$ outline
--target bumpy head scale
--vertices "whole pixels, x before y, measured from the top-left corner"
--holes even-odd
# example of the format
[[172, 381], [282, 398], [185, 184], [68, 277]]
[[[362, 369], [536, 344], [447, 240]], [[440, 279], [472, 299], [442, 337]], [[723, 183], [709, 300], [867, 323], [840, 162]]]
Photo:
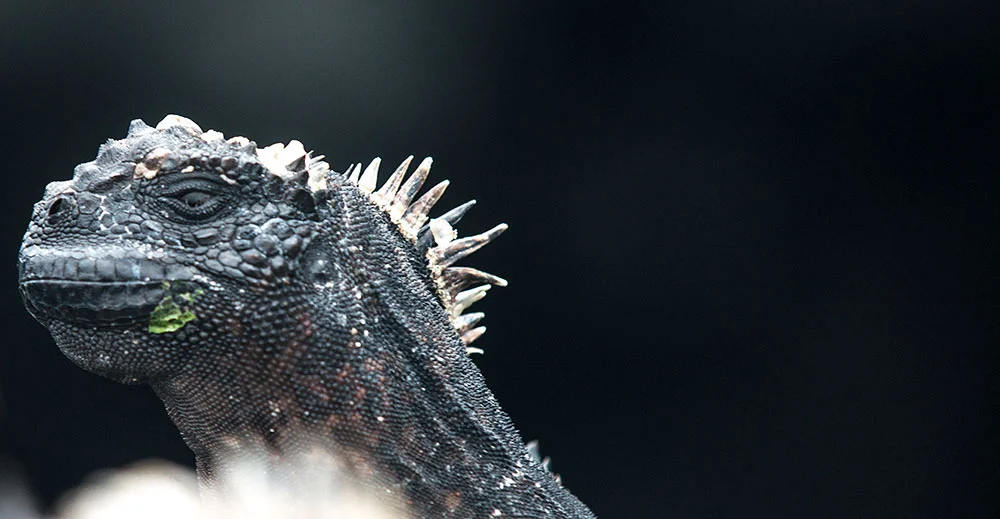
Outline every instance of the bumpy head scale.
[[[429, 175], [432, 159], [426, 158], [407, 176], [413, 157], [407, 157], [378, 188], [378, 176], [381, 159], [376, 158], [363, 168], [361, 164], [351, 165], [343, 174], [332, 172], [323, 156], [306, 150], [301, 142], [293, 140], [286, 144], [277, 143], [261, 148], [247, 138], [238, 136], [227, 139], [222, 133], [214, 130], [205, 131], [191, 119], [169, 114], [153, 128], [138, 120], [132, 122], [128, 137], [136, 137], [148, 132], [179, 128], [209, 143], [223, 141], [254, 153], [262, 166], [270, 173], [285, 179], [303, 179], [315, 197], [325, 191], [335, 175], [340, 176], [338, 184], [352, 186], [360, 191], [396, 225], [400, 233], [425, 255], [428, 267], [438, 288], [438, 294], [463, 342], [468, 345], [481, 336], [487, 328], [477, 325], [484, 316], [482, 312], [465, 312], [471, 305], [485, 296], [491, 285], [506, 286], [507, 280], [470, 267], [454, 266], [457, 262], [489, 243], [507, 229], [507, 224], [500, 224], [481, 234], [459, 238], [454, 226], [476, 202], [471, 200], [436, 218], [430, 218], [429, 213], [448, 187], [449, 181], [445, 180], [435, 185], [418, 198], [416, 197]], [[160, 147], [149, 151], [135, 166], [134, 175], [152, 179], [170, 161], [172, 150]], [[237, 165], [234, 158], [221, 158], [218, 164], [207, 164], [222, 173], [222, 178]], [[469, 347], [467, 351], [482, 353], [481, 349]]]

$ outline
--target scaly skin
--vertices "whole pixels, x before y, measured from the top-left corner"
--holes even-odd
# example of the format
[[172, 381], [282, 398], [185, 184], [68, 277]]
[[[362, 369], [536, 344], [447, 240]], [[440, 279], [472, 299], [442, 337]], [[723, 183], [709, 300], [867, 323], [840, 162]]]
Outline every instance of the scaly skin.
[[[402, 499], [415, 517], [532, 517], [585, 518], [594, 516], [528, 450], [469, 358], [449, 304], [462, 279], [446, 281], [440, 265], [428, 267], [429, 229], [406, 237], [394, 215], [379, 207], [356, 181], [324, 170], [309, 156], [296, 159], [281, 172], [250, 142], [239, 138], [226, 141], [184, 124], [162, 124], [155, 130], [135, 120], [126, 139], [103, 145], [96, 160], [77, 167], [72, 181], [51, 183], [35, 209], [19, 255], [20, 287], [30, 313], [50, 330], [60, 349], [80, 367], [122, 382], [151, 384], [194, 453], [202, 481], [210, 487], [221, 455], [243, 445], [263, 445], [275, 459], [318, 444], [337, 452], [357, 481]], [[435, 234], [437, 255], [447, 254], [448, 239]]]

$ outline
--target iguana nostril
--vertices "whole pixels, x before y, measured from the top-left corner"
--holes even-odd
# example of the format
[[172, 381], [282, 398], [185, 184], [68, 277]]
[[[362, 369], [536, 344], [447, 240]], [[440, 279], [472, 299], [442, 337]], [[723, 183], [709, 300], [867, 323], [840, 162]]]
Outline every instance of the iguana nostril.
[[73, 206], [74, 202], [70, 195], [60, 195], [49, 206], [47, 219], [51, 224], [62, 220], [64, 216], [70, 213]]
[[49, 211], [49, 216], [53, 216], [60, 211], [61, 207], [63, 203], [63, 199], [59, 198], [54, 201], [50, 206]]

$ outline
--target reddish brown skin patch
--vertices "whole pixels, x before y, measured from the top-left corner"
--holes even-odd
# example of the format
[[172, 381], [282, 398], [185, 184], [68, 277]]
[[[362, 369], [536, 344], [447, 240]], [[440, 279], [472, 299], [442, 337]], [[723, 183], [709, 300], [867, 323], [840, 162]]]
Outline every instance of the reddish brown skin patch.
[[461, 492], [455, 491], [457, 492], [450, 493], [445, 496], [444, 506], [449, 512], [453, 512], [458, 509], [461, 505], [462, 501]]

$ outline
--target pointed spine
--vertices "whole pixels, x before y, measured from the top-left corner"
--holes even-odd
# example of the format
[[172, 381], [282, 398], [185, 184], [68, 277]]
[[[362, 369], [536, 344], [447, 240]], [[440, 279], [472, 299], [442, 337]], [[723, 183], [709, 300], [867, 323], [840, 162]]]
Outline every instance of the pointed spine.
[[360, 178], [358, 183], [358, 187], [367, 194], [371, 194], [375, 189], [377, 185], [377, 176], [381, 161], [380, 157], [375, 157], [366, 168]]
[[492, 287], [489, 285], [482, 285], [459, 293], [453, 298], [453, 303], [449, 308], [449, 312], [453, 321], [457, 318], [471, 305], [485, 297], [486, 293]]
[[427, 221], [429, 212], [440, 198], [449, 185], [449, 180], [444, 180], [429, 190], [415, 202], [407, 208], [401, 219], [400, 225], [412, 236], [417, 236], [419, 231]]
[[394, 200], [403, 178], [413, 158], [412, 154], [404, 160], [387, 180], [385, 184], [372, 195], [372, 200], [384, 210], [388, 210], [390, 204]]
[[451, 294], [457, 293], [469, 286], [475, 284], [488, 284], [503, 287], [507, 286], [508, 282], [503, 278], [469, 267], [447, 267], [441, 274], [445, 289]]
[[[481, 312], [462, 314], [468, 307], [484, 297], [492, 285], [507, 286], [507, 281], [497, 276], [468, 267], [451, 267], [454, 263], [468, 256], [493, 240], [507, 229], [507, 224], [500, 224], [486, 232], [474, 236], [459, 238], [454, 227], [477, 201], [471, 200], [450, 210], [438, 218], [430, 219], [428, 215], [450, 184], [447, 180], [440, 182], [414, 201], [416, 196], [428, 178], [432, 162], [430, 157], [424, 159], [408, 177], [407, 172], [414, 156], [408, 156], [377, 190], [380, 159], [375, 157], [361, 173], [362, 164], [352, 165], [344, 175], [346, 179], [368, 195], [369, 199], [387, 214], [403, 235], [412, 240], [426, 256], [438, 287], [439, 295], [463, 344], [469, 344], [478, 339], [487, 329], [483, 326], [475, 326], [485, 315]], [[482, 353], [479, 348], [468, 348], [469, 353]], [[462, 290], [476, 283], [480, 285], [467, 290]]]
[[361, 170], [361, 164], [359, 163], [353, 166], [348, 177], [348, 182], [353, 184], [357, 184], [359, 179], [359, 175]]
[[461, 339], [465, 345], [470, 344], [480, 337], [484, 334], [486, 330], [486, 326], [482, 326], [467, 331], [461, 334]]
[[446, 221], [453, 226], [458, 223], [462, 218], [477, 202], [474, 198], [465, 203], [450, 210], [439, 218]]
[[432, 163], [432, 157], [426, 157], [418, 166], [399, 190], [392, 201], [388, 210], [392, 221], [398, 222], [409, 207], [411, 202], [428, 177]]
[[[442, 220], [453, 226], [458, 223], [467, 212], [476, 204], [476, 200], [474, 199], [452, 209], [436, 219]], [[422, 249], [430, 248], [433, 241], [433, 234], [430, 225], [425, 225], [418, 233], [418, 239], [417, 244]]]
[[507, 224], [502, 223], [488, 231], [477, 235], [459, 239], [443, 245], [440, 245], [429, 251], [434, 257], [435, 264], [442, 267], [446, 267], [467, 256], [478, 250], [493, 240], [508, 228]]
[[484, 312], [474, 312], [472, 313], [462, 314], [455, 319], [453, 323], [456, 330], [461, 334], [470, 329], [485, 317]]

